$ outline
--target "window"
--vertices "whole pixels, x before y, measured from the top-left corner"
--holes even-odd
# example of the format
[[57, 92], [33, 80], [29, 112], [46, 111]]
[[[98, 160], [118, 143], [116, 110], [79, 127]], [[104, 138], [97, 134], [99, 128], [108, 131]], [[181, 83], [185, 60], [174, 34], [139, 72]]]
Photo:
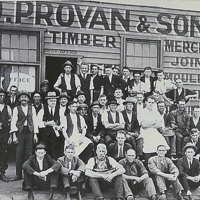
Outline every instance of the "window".
[[24, 90], [31, 92], [35, 90], [38, 77], [37, 74], [39, 70], [40, 59], [39, 32], [14, 31], [1, 30], [0, 33], [0, 86], [6, 90], [10, 90], [9, 89], [11, 85], [15, 85], [18, 87], [19, 91]]
[[139, 40], [130, 39], [127, 39], [126, 42], [126, 66], [133, 70], [136, 69], [144, 69], [144, 67], [149, 66], [153, 68], [153, 69], [161, 67], [160, 66], [160, 41]]

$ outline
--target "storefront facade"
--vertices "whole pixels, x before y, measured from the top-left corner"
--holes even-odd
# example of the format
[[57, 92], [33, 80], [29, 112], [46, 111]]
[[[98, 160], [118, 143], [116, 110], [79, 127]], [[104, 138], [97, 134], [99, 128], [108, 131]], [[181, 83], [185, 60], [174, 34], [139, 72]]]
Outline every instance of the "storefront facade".
[[[111, 64], [121, 67], [128, 66], [132, 71], [136, 70], [143, 71], [144, 67], [151, 66], [155, 72], [159, 69], [163, 69], [167, 78], [174, 80], [180, 77], [187, 88], [199, 91], [200, 75], [200, 16], [198, 12], [181, 10], [139, 6], [83, 1], [65, 1], [61, 2], [51, 1], [45, 2], [21, 1], [9, 2], [1, 1], [0, 6], [0, 79], [1, 87], [7, 89], [13, 84], [18, 86], [20, 91], [21, 89], [31, 92], [38, 88], [42, 80], [47, 79], [53, 84], [62, 70], [60, 67], [64, 61], [70, 59], [75, 66], [80, 58], [87, 64], [99, 64], [103, 69], [105, 64]], [[78, 68], [74, 71], [78, 72]]]

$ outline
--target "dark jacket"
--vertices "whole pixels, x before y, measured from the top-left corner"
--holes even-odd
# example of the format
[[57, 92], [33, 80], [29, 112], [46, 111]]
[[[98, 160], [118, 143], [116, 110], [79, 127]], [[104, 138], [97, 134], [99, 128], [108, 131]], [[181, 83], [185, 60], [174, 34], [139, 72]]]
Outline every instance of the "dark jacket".
[[194, 124], [193, 117], [190, 117], [190, 122], [189, 129], [192, 130], [193, 128], [197, 128], [200, 132], [200, 117], [198, 122], [197, 125]]
[[[151, 76], [150, 77], [150, 82], [151, 88], [150, 92], [152, 93], [154, 90], [154, 81], [156, 81], [156, 78], [155, 78]], [[139, 79], [143, 82], [145, 82], [145, 76], [143, 76]]]

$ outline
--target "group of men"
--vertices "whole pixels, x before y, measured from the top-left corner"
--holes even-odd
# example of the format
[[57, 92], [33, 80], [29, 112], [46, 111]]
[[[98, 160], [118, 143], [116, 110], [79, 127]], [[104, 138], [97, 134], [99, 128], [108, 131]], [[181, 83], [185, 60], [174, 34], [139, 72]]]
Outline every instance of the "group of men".
[[[181, 191], [183, 188], [190, 199], [192, 199], [191, 189], [199, 187], [200, 173], [199, 163], [200, 151], [199, 131], [200, 127], [200, 106], [195, 106], [191, 117], [185, 113], [186, 103], [191, 97], [198, 97], [195, 92], [184, 88], [181, 80], [177, 79], [175, 85], [169, 80], [165, 80], [163, 71], [157, 72], [157, 79], [152, 77], [152, 70], [149, 66], [144, 69], [144, 77], [138, 72], [134, 72], [134, 79], [130, 78], [130, 68], [124, 67], [122, 77], [113, 73], [111, 65], [105, 66], [105, 77], [98, 75], [99, 65], [91, 65], [91, 74], [89, 74], [89, 66], [82, 64], [80, 68], [80, 75], [72, 74], [73, 66], [69, 60], [62, 65], [64, 72], [58, 78], [52, 91], [49, 87], [49, 81], [44, 80], [41, 85], [41, 90], [33, 92], [30, 96], [26, 91], [22, 91], [17, 95], [17, 86], [11, 86], [9, 95], [1, 88], [0, 93], [0, 163], [1, 181], [9, 181], [5, 174], [7, 167], [7, 144], [16, 143], [16, 175], [11, 181], [22, 180], [22, 168], [25, 172], [23, 188], [28, 191], [28, 199], [35, 199], [32, 191], [33, 185], [39, 188], [46, 187], [51, 188], [49, 198], [52, 199], [54, 191], [58, 184], [58, 173], [63, 178], [64, 195], [66, 199], [70, 200], [70, 184], [75, 184], [78, 189], [77, 198], [81, 199], [81, 190], [84, 179], [84, 173], [87, 178], [86, 184], [92, 191], [96, 199], [103, 199], [100, 187], [102, 182], [105, 189], [106, 184], [114, 183], [115, 193], [117, 199], [125, 198], [129, 200], [133, 199], [138, 186], [144, 186], [150, 199], [166, 199], [166, 181], [170, 182], [173, 186], [177, 199], [182, 199]], [[148, 173], [154, 177], [161, 196], [157, 197], [154, 184]], [[171, 103], [172, 110], [167, 110], [166, 102]], [[177, 168], [172, 162], [177, 161]]]

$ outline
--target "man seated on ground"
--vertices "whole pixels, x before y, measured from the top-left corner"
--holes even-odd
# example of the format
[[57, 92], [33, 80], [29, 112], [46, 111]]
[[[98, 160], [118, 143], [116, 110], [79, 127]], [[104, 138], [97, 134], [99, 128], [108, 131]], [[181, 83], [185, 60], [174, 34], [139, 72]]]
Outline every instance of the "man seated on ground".
[[177, 156], [180, 157], [182, 156], [183, 140], [185, 137], [189, 136], [189, 126], [190, 120], [189, 116], [185, 113], [185, 108], [186, 108], [185, 104], [186, 104], [185, 100], [180, 100], [177, 106], [178, 106], [177, 110], [175, 110], [171, 111], [169, 115], [170, 117], [170, 122], [171, 126], [175, 132], [176, 136], [176, 148]]
[[66, 146], [65, 151], [65, 156], [58, 158], [58, 161], [61, 165], [60, 173], [62, 176], [63, 183], [64, 187], [64, 197], [66, 200], [70, 200], [70, 186], [74, 185], [76, 186], [78, 191], [77, 194], [77, 199], [80, 200], [81, 200], [81, 196], [82, 186], [84, 179], [83, 173], [85, 170], [85, 166], [84, 162], [76, 156], [75, 155], [75, 150], [73, 145], [72, 144], [68, 146]]
[[110, 110], [110, 111], [105, 112], [102, 116], [102, 123], [104, 126], [106, 130], [105, 137], [105, 143], [107, 146], [111, 143], [115, 141], [116, 137], [116, 134], [118, 130], [120, 130], [124, 129], [125, 125], [124, 119], [121, 112], [116, 111], [119, 104], [115, 101], [111, 101], [108, 103]]
[[143, 153], [142, 151], [143, 141], [141, 137], [140, 138], [139, 129], [139, 124], [137, 118], [137, 113], [133, 111], [134, 103], [133, 98], [131, 97], [127, 97], [123, 104], [124, 104], [126, 110], [122, 111], [123, 118], [124, 116], [125, 126], [125, 130], [127, 134], [126, 135], [126, 142], [130, 143], [132, 147], [136, 152], [137, 157], [141, 158]]
[[90, 158], [90, 159], [87, 164], [86, 167], [85, 175], [88, 177], [88, 181], [93, 193], [94, 197], [98, 200], [104, 200], [101, 190], [103, 188], [109, 188], [112, 183], [114, 184], [114, 189], [116, 200], [122, 200], [123, 198], [123, 192], [122, 175], [125, 171], [123, 167], [112, 158], [111, 157], [107, 157], [107, 152], [106, 145], [101, 143], [97, 145], [96, 156], [97, 157]]
[[200, 131], [198, 129], [194, 128], [193, 128], [190, 133], [190, 136], [185, 138], [184, 137], [183, 145], [184, 147], [187, 143], [191, 143], [195, 145], [197, 149], [195, 155], [195, 159], [196, 157], [199, 161], [200, 155], [200, 134], [199, 136]]
[[129, 143], [125, 143], [126, 137], [126, 132], [123, 130], [119, 130], [117, 133], [116, 138], [116, 142], [110, 144], [108, 148], [108, 155], [112, 157], [117, 161], [121, 160], [121, 159], [125, 158], [125, 155], [128, 149], [131, 149], [132, 147]]
[[147, 192], [148, 196], [151, 200], [155, 200], [157, 199], [156, 194], [156, 190], [153, 182], [151, 178], [149, 178], [148, 173], [143, 164], [140, 160], [136, 159], [136, 154], [134, 150], [132, 149], [130, 149], [127, 151], [126, 158], [123, 159], [118, 162], [125, 168], [126, 172], [122, 175], [123, 179], [123, 184], [126, 200], [130, 200], [134, 199], [133, 194], [133, 193], [137, 193], [137, 190], [141, 188], [141, 186], [144, 187], [146, 192]]
[[22, 167], [24, 171], [24, 178], [23, 189], [24, 189], [29, 192], [28, 193], [28, 200], [33, 200], [34, 196], [32, 191], [34, 188], [43, 189], [49, 189], [50, 187], [50, 192], [48, 198], [48, 200], [53, 200], [53, 195], [58, 183], [58, 173], [57, 173], [61, 166], [58, 162], [54, 160], [47, 154], [46, 153], [46, 147], [44, 143], [38, 143], [36, 147], [35, 153], [36, 154], [32, 156], [26, 161], [25, 162]]
[[177, 165], [180, 174], [179, 179], [187, 195], [189, 200], [193, 200], [194, 199], [192, 196], [191, 189], [196, 190], [200, 185], [200, 162], [195, 158], [194, 157], [196, 151], [196, 147], [195, 145], [191, 143], [187, 143], [185, 147], [184, 145], [183, 151], [185, 155], [177, 161]]
[[176, 139], [175, 132], [172, 130], [170, 122], [169, 114], [166, 113], [166, 106], [164, 101], [159, 101], [157, 104], [159, 114], [160, 113], [162, 120], [162, 127], [158, 129], [159, 131], [164, 137], [166, 141], [170, 148], [170, 150], [169, 152], [172, 160], [175, 160], [176, 152]]
[[151, 173], [155, 175], [155, 181], [161, 195], [159, 198], [163, 200], [167, 200], [166, 196], [167, 186], [170, 183], [173, 187], [174, 191], [176, 195], [176, 199], [179, 200], [183, 200], [183, 198], [181, 194], [182, 187], [178, 179], [179, 172], [177, 168], [174, 164], [169, 158], [165, 157], [166, 153], [167, 153], [166, 146], [162, 145], [159, 145], [157, 148], [157, 156], [152, 156], [154, 157], [149, 158], [148, 163], [148, 167]]

